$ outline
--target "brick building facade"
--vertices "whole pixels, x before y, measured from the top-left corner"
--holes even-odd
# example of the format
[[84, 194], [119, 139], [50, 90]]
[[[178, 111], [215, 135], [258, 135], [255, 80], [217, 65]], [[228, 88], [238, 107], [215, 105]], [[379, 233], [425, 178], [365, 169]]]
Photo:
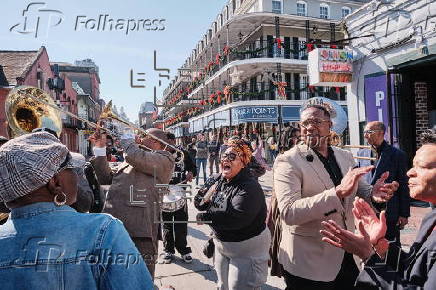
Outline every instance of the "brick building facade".
[[6, 97], [9, 92], [16, 86], [25, 85], [37, 87], [49, 93], [54, 98], [54, 92], [50, 91], [46, 81], [54, 76], [50, 66], [49, 58], [45, 47], [41, 47], [38, 51], [0, 51], [0, 135], [7, 135], [6, 115], [4, 110]]
[[[49, 89], [48, 80], [55, 78], [55, 67], [50, 63], [48, 54], [45, 47], [41, 47], [38, 51], [0, 51], [0, 135], [8, 136], [6, 112], [5, 111], [5, 101], [8, 94], [15, 86], [25, 85], [37, 87], [49, 93], [56, 102], [60, 108], [76, 115], [78, 114], [77, 102], [78, 104], [77, 93], [72, 84], [73, 81], [79, 82], [94, 100], [95, 105], [89, 117], [93, 122], [100, 113], [99, 98], [100, 93], [99, 88], [100, 81], [97, 68], [97, 72], [93, 67], [78, 67], [67, 64], [63, 66], [72, 67], [71, 70], [60, 69], [59, 77], [64, 80], [65, 88], [56, 92], [53, 88]], [[75, 152], [79, 151], [79, 140], [78, 131], [82, 124], [75, 119], [60, 112], [62, 118], [63, 128], [61, 136], [61, 140], [70, 150]]]

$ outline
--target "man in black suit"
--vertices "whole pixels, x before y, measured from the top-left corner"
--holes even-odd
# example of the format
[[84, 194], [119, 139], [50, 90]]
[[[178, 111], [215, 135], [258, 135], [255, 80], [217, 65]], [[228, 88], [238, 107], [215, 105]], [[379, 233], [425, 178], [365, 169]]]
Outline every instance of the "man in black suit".
[[364, 136], [368, 143], [377, 151], [378, 159], [372, 172], [371, 181], [372, 186], [382, 176], [384, 172], [389, 172], [389, 176], [386, 178], [386, 182], [398, 181], [399, 188], [388, 202], [380, 204], [374, 203], [374, 207], [380, 210], [386, 209], [386, 216], [387, 226], [386, 239], [400, 243], [400, 231], [408, 222], [408, 218], [410, 215], [410, 196], [408, 186], [408, 178], [406, 174], [408, 167], [407, 155], [401, 150], [390, 145], [384, 140], [384, 136], [386, 129], [383, 123], [378, 121], [374, 121], [367, 124], [364, 130]]

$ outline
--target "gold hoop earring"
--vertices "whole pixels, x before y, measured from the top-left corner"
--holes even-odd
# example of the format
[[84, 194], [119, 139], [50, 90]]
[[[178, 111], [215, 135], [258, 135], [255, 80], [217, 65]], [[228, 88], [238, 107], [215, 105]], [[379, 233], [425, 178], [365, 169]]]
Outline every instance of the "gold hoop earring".
[[[55, 195], [54, 199], [53, 203], [54, 202], [56, 206], [60, 206], [65, 205], [65, 204], [67, 200], [67, 195], [66, 197], [65, 193], [62, 192], [60, 193], [56, 195]], [[60, 202], [59, 200], [60, 198]]]

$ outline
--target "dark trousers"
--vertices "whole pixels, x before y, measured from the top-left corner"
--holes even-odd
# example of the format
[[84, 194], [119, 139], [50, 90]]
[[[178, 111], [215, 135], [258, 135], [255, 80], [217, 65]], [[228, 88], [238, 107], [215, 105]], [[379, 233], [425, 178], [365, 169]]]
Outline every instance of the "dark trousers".
[[213, 174], [213, 164], [215, 164], [216, 173], [219, 173], [219, 158], [218, 154], [214, 154], [216, 155], [209, 155], [208, 161], [209, 165], [210, 174]]
[[287, 284], [286, 290], [339, 290], [358, 289], [354, 287], [355, 281], [359, 273], [359, 269], [357, 267], [353, 258], [352, 254], [345, 253], [342, 263], [340, 271], [334, 281], [328, 282], [316, 281], [307, 279], [292, 275], [288, 272], [284, 271], [284, 275], [286, 286]]
[[[164, 251], [174, 254], [176, 249], [182, 255], [186, 254], [191, 253], [191, 248], [187, 246], [187, 223], [163, 223], [162, 230], [164, 249]], [[187, 205], [182, 208], [174, 212], [162, 212], [163, 221], [167, 222], [170, 221], [188, 221]]]
[[400, 230], [398, 224], [397, 226], [397, 221], [386, 220], [387, 226], [387, 230], [385, 236], [386, 239], [390, 241], [395, 243], [396, 245], [401, 246], [400, 235]]

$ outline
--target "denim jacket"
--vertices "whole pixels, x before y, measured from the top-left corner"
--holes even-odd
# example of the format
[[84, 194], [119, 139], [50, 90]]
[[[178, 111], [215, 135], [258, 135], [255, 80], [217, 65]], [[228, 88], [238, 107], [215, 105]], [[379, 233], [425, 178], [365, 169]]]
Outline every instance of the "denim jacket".
[[18, 208], [12, 210], [10, 219], [0, 227], [0, 289], [153, 289], [153, 284], [149, 273], [143, 260], [123, 225], [120, 221], [107, 214], [82, 214], [67, 206], [56, 207], [53, 203], [41, 202]]

